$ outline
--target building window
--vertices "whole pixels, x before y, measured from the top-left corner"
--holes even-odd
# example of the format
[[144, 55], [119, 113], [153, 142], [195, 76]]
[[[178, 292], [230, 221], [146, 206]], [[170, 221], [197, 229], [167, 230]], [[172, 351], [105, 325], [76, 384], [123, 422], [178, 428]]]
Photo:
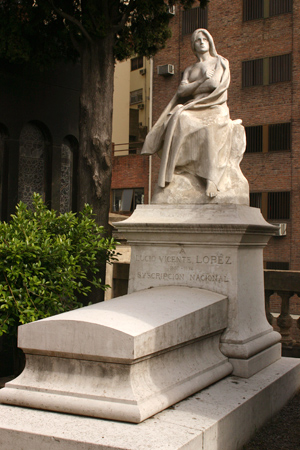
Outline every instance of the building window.
[[135, 209], [138, 204], [144, 204], [144, 188], [136, 188], [134, 189], [117, 189], [113, 190], [113, 206], [112, 208], [113, 212], [131, 212]]
[[286, 13], [292, 13], [292, 0], [243, 0], [243, 21], [248, 21], [258, 19], [266, 18]]
[[264, 17], [264, 0], [243, 0], [243, 20], [246, 21], [258, 19], [260, 19]]
[[265, 219], [270, 220], [286, 220], [290, 219], [290, 192], [259, 192], [255, 193], [250, 193], [250, 206], [260, 208], [263, 215]]
[[132, 58], [131, 61], [131, 71], [133, 71], [139, 69], [143, 67], [143, 56], [137, 56], [139, 57]]
[[246, 143], [247, 141], [246, 151], [247, 153], [262, 152], [263, 150], [263, 126], [261, 125], [259, 126], [255, 126], [245, 127], [246, 135]]
[[143, 89], [137, 89], [139, 90], [131, 91], [130, 94], [130, 105], [139, 103], [143, 102]]
[[245, 127], [247, 144], [246, 149], [247, 153], [267, 152], [278, 151], [291, 151], [291, 123], [289, 122], [287, 123], [271, 124], [255, 126]]
[[292, 77], [292, 58], [290, 53], [285, 55], [281, 55], [242, 62], [242, 86], [243, 88], [252, 86], [265, 85], [281, 82], [290, 81]]
[[18, 199], [30, 206], [32, 205], [33, 192], [38, 193], [44, 196], [44, 161], [45, 157], [44, 155], [45, 149], [44, 138], [43, 134], [39, 128], [33, 124], [29, 123], [23, 128], [20, 136], [19, 161], [18, 197]]
[[268, 151], [287, 151], [291, 150], [291, 123], [284, 123], [280, 124], [276, 124], [270, 125], [268, 127], [269, 134], [268, 139]]
[[271, 220], [281, 220], [290, 219], [290, 192], [268, 192], [268, 214], [267, 218]]
[[46, 138], [45, 127], [32, 122], [25, 125], [21, 132], [19, 142], [19, 165], [18, 188], [18, 199], [26, 204], [30, 207], [32, 206], [33, 193], [39, 193], [43, 198], [43, 200], [49, 203], [51, 198], [51, 175], [50, 140]]
[[250, 206], [253, 207], [257, 208], [262, 209], [262, 193], [250, 193]]
[[60, 179], [60, 212], [63, 213], [71, 211], [76, 211], [77, 209], [76, 199], [77, 195], [76, 188], [77, 184], [76, 175], [77, 175], [78, 141], [72, 136], [67, 136], [63, 141], [61, 148], [61, 156]]
[[269, 58], [269, 82], [270, 84], [278, 82], [291, 81], [291, 77], [292, 63], [291, 54], [287, 54], [285, 55], [275, 56]]
[[207, 28], [208, 18], [208, 9], [206, 8], [196, 7], [198, 8], [186, 9], [188, 10], [183, 10], [182, 15], [182, 34], [185, 35], [193, 33], [196, 29], [201, 28]]
[[266, 264], [266, 269], [273, 270], [289, 270], [289, 262], [275, 262], [267, 261]]
[[243, 88], [252, 86], [263, 85], [263, 59], [256, 59], [258, 60], [244, 61], [242, 64], [242, 84]]
[[269, 15], [270, 17], [286, 13], [288, 13], [292, 12], [292, 0], [269, 0]]

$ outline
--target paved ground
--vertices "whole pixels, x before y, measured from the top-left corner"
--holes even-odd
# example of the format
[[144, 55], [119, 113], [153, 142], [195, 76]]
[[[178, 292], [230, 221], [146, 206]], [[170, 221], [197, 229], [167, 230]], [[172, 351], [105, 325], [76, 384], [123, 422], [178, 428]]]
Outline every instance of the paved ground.
[[300, 450], [300, 393], [297, 394], [279, 413], [256, 434], [252, 441], [242, 448], [244, 450]]

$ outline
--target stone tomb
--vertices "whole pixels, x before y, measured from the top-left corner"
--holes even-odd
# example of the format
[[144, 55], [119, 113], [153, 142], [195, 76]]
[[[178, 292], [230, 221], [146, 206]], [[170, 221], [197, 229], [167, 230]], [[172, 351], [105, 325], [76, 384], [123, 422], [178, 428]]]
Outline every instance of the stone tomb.
[[196, 288], [180, 287], [156, 287], [66, 313], [19, 327], [19, 345], [26, 353], [26, 366], [24, 372], [0, 391], [1, 403], [137, 423], [232, 373], [232, 366], [219, 349], [220, 336], [227, 326], [228, 304], [226, 296]]
[[0, 391], [0, 450], [45, 450], [49, 448], [66, 450], [115, 449], [133, 450], [152, 449], [194, 450], [200, 448], [207, 450], [240, 450], [243, 444], [300, 389], [300, 363], [292, 359], [280, 358], [280, 337], [265, 319], [262, 250], [275, 228], [266, 223], [258, 210], [244, 205], [208, 205], [171, 207], [164, 205], [140, 206], [131, 217], [117, 226], [132, 245], [129, 295], [19, 327], [19, 344], [26, 354], [26, 367], [23, 373]]
[[128, 295], [19, 327], [19, 345], [27, 355], [25, 371], [16, 379], [8, 383], [0, 393], [0, 402], [9, 404], [137, 423], [230, 374], [248, 378], [279, 359], [281, 355], [280, 335], [272, 329], [265, 316], [262, 256], [263, 248], [274, 231], [274, 227], [266, 223], [258, 209], [242, 205], [212, 205], [182, 206], [155, 205], [138, 208], [130, 218], [118, 224], [118, 228], [126, 237], [132, 248], [132, 255]]

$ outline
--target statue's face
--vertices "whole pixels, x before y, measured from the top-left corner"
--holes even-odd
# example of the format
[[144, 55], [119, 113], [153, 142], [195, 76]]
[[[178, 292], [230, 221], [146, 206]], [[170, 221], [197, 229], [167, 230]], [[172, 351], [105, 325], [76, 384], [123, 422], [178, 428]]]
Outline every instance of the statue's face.
[[204, 53], [208, 51], [209, 51], [209, 42], [207, 37], [201, 32], [197, 35], [194, 46], [196, 53]]

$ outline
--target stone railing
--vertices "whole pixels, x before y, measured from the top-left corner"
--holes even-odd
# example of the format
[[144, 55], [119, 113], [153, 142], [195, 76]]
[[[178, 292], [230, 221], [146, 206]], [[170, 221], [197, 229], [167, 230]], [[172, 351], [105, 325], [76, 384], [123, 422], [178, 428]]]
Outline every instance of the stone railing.
[[282, 341], [283, 355], [300, 357], [300, 272], [292, 271], [264, 270], [265, 292], [265, 299], [266, 313], [269, 323], [282, 335]]

